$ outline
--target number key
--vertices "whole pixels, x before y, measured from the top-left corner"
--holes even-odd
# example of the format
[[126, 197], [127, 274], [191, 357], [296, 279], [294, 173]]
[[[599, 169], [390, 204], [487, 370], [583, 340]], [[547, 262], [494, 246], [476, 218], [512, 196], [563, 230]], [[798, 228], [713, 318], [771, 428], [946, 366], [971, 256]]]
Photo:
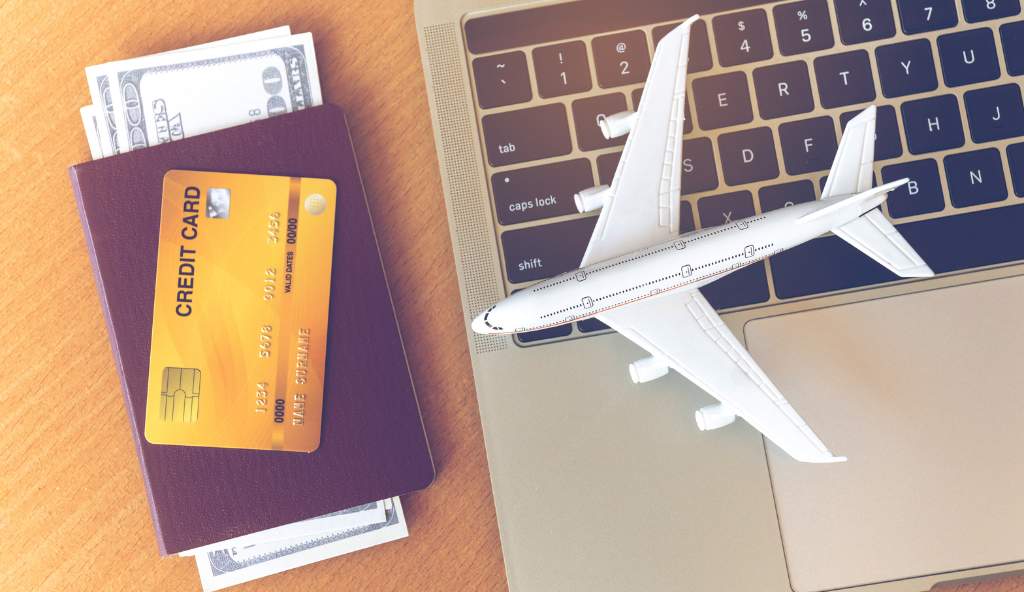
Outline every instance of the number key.
[[837, 19], [841, 40], [846, 44], [854, 44], [891, 37], [895, 35], [895, 27], [891, 4], [891, 0], [836, 0]]
[[767, 59], [773, 56], [771, 39], [766, 13], [760, 9], [713, 17], [712, 21], [720, 63], [724, 66], [733, 66]]
[[773, 8], [780, 51], [784, 55], [792, 55], [831, 48], [834, 44], [829, 8], [825, 0], [806, 0], [804, 1], [778, 5]]
[[598, 83], [603, 89], [642, 82], [646, 79], [650, 64], [650, 56], [647, 45], [646, 36], [643, 31], [636, 30], [594, 38], [592, 44]]
[[914, 34], [954, 27], [958, 22], [957, 12], [954, 0], [897, 0], [902, 29], [905, 34]]
[[[689, 73], [698, 72], [708, 70], [712, 67], [712, 61], [709, 40], [705, 21], [699, 20], [692, 25], [690, 32], [688, 61], [687, 68]], [[679, 23], [660, 26], [653, 29], [652, 34], [653, 41], [656, 46], [661, 39], [672, 30], [677, 27]]]
[[588, 91], [592, 87], [587, 54], [585, 43], [580, 40], [571, 42], [535, 48], [532, 53], [539, 96], [547, 98]]
[[972, 23], [1002, 18], [1019, 14], [1021, 10], [1020, 0], [962, 0], [962, 4], [966, 21]]
[[530, 101], [532, 94], [525, 54], [519, 51], [509, 53], [483, 57], [474, 59], [473, 65], [478, 101], [481, 107], [486, 109]]

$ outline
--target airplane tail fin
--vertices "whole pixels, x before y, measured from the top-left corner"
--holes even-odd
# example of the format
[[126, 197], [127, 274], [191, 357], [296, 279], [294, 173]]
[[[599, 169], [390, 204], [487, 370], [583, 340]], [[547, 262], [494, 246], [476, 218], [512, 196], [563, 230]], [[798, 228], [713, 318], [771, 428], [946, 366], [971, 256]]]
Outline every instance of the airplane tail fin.
[[844, 132], [822, 193], [822, 200], [858, 194], [871, 189], [873, 182], [873, 165], [877, 108], [871, 105], [848, 122]]

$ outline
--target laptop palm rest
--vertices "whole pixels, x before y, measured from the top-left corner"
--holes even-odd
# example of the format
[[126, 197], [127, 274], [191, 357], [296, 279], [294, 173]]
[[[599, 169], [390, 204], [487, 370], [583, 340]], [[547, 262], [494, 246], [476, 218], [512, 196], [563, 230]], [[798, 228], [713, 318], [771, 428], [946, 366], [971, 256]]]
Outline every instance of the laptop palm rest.
[[846, 464], [823, 466], [795, 463], [773, 445], [767, 445], [770, 471], [791, 584], [796, 592], [821, 591], [1024, 560], [1024, 504], [1020, 495], [1024, 488], [1024, 396], [1021, 385], [1024, 374], [1024, 276], [749, 321], [743, 330], [752, 355], [831, 449], [850, 458]]

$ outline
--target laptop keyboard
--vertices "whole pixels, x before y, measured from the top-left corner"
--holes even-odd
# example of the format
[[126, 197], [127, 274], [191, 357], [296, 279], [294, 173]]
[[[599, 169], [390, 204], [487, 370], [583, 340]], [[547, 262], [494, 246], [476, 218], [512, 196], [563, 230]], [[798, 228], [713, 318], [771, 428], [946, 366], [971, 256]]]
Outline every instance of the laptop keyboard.
[[[1019, 0], [811, 0], [779, 2], [686, 3], [640, 0], [626, 8], [573, 3], [468, 18], [465, 27], [473, 86], [507, 294], [578, 266], [596, 222], [596, 214], [578, 215], [571, 196], [580, 189], [611, 182], [625, 138], [603, 139], [595, 118], [637, 108], [656, 42], [687, 16], [682, 3], [715, 11], [722, 3], [745, 8], [707, 15], [692, 28], [683, 151], [681, 228], [684, 232], [819, 198], [844, 125], [869, 103], [879, 104], [875, 183], [910, 177], [912, 182], [890, 194], [884, 212], [938, 274], [1024, 260], [1024, 109], [1020, 77], [1024, 72], [1024, 27]], [[836, 237], [828, 235], [738, 271], [701, 290], [718, 310], [759, 306], [901, 280]], [[521, 344], [541, 343], [608, 330], [600, 321], [591, 320], [516, 336]]]

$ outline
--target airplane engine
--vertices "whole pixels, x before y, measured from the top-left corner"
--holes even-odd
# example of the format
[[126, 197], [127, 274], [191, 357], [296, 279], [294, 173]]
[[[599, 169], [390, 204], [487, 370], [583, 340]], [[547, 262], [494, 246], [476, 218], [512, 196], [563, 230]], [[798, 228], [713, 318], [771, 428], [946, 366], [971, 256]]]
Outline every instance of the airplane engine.
[[624, 111], [608, 116], [598, 118], [597, 122], [602, 134], [606, 140], [609, 140], [620, 137], [629, 133], [635, 124], [637, 117], [636, 112]]
[[639, 384], [648, 382], [657, 379], [666, 375], [669, 369], [668, 365], [665, 364], [653, 356], [651, 356], [636, 361], [629, 364], [629, 374], [634, 384]]
[[699, 430], [704, 431], [714, 430], [728, 425], [734, 422], [736, 418], [735, 414], [728, 407], [721, 403], [707, 406], [698, 409], [695, 413], [695, 419]]
[[607, 204], [611, 193], [608, 185], [602, 185], [582, 190], [574, 195], [574, 199], [577, 209], [581, 213], [590, 212], [602, 208]]

